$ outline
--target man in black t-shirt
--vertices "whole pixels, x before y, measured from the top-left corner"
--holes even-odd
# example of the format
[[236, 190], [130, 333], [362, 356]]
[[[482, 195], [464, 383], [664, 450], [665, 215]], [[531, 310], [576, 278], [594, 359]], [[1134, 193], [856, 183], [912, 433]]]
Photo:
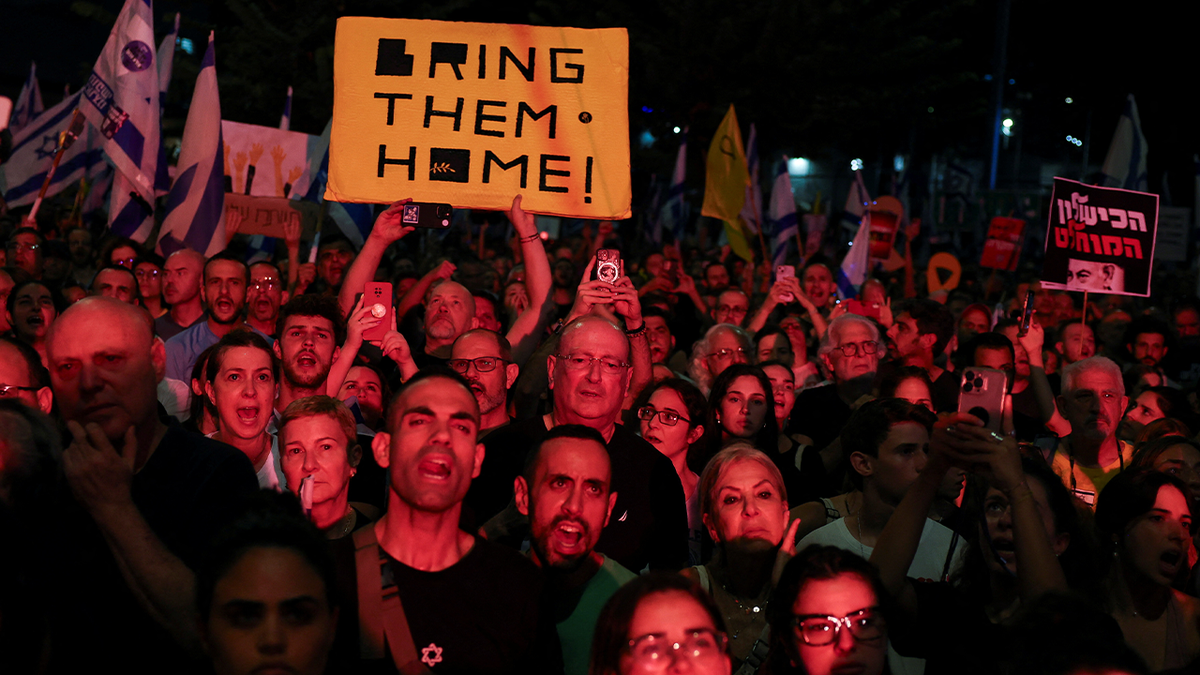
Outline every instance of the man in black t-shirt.
[[[484, 459], [484, 446], [478, 443], [479, 407], [467, 384], [449, 369], [428, 369], [417, 374], [399, 390], [389, 413], [387, 429], [373, 437], [372, 450], [378, 463], [389, 471], [388, 513], [372, 528], [378, 546], [362, 545], [356, 536], [358, 562], [355, 577], [356, 612], [343, 612], [342, 629], [354, 632], [353, 644], [363, 645], [364, 672], [394, 672], [404, 666], [425, 666], [439, 673], [537, 673], [561, 671], [561, 659], [551, 615], [541, 610], [541, 584], [537, 568], [522, 556], [458, 528], [463, 498]], [[388, 604], [391, 593], [397, 593], [407, 621], [407, 635], [389, 619]], [[404, 664], [403, 644], [409, 636], [415, 651]]]
[[51, 672], [77, 672], [121, 665], [122, 673], [185, 671], [188, 650], [194, 653], [199, 643], [193, 611], [194, 568], [212, 533], [238, 509], [244, 496], [258, 489], [252, 466], [243, 454], [225, 445], [165, 424], [157, 416], [156, 375], [165, 365], [164, 343], [153, 339], [152, 321], [146, 311], [107, 297], [84, 298], [61, 315], [52, 326], [46, 342], [52, 389], [72, 439], [61, 460], [70, 494], [61, 496], [40, 550], [46, 561], [41, 570], [51, 613]]

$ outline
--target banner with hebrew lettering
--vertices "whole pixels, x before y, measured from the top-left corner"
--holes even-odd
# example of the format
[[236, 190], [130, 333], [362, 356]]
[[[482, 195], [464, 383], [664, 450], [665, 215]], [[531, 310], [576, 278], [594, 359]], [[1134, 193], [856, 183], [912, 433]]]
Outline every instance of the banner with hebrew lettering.
[[338, 20], [335, 40], [334, 105], [326, 198], [342, 202], [388, 203], [407, 196], [417, 201], [448, 203], [455, 207], [505, 211], [519, 193], [525, 211], [568, 217], [616, 219], [629, 217], [631, 204], [628, 111], [628, 35], [624, 28], [586, 29], [422, 20], [345, 17]]
[[1056, 177], [1051, 198], [1049, 228], [1046, 238], [1046, 253], [1043, 267], [1042, 286], [1051, 289], [1087, 291], [1145, 297], [1149, 296], [1158, 212], [1158, 196], [1154, 194], [1094, 186]]

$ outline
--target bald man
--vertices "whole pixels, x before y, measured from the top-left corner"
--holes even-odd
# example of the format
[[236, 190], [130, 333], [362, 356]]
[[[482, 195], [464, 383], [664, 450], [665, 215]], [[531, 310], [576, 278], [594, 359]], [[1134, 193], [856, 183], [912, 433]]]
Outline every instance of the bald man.
[[202, 254], [188, 249], [183, 249], [169, 256], [163, 268], [163, 298], [171, 307], [170, 311], [157, 319], [154, 325], [155, 332], [165, 341], [197, 323], [204, 316], [204, 306], [201, 291], [203, 272], [206, 260]]
[[157, 672], [163, 663], [183, 663], [186, 648], [199, 646], [194, 613], [194, 570], [212, 533], [235, 513], [244, 498], [258, 489], [253, 469], [244, 455], [231, 447], [159, 421], [155, 385], [166, 364], [163, 343], [154, 339], [149, 315], [144, 310], [107, 297], [88, 297], [67, 309], [52, 325], [46, 340], [51, 386], [72, 440], [63, 454], [63, 466], [71, 498], [63, 497], [61, 512], [51, 515], [56, 532], [39, 552], [47, 605], [57, 608], [51, 639], [72, 648], [54, 651], [49, 669], [54, 672], [82, 671], [101, 663], [121, 662], [128, 672]]

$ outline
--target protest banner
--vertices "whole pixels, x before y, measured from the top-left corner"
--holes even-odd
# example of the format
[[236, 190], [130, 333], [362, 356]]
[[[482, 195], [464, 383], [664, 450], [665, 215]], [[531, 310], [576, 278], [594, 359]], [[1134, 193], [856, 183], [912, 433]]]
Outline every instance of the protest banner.
[[980, 263], [982, 267], [998, 270], [1015, 271], [1018, 263], [1025, 226], [1025, 220], [1017, 218], [994, 217], [990, 223]]
[[1056, 177], [1051, 197], [1049, 227], [1046, 238], [1046, 251], [1041, 282], [1043, 287], [1058, 290], [1092, 291], [1145, 297], [1149, 295], [1158, 211], [1158, 195], [1089, 185]]
[[1189, 225], [1191, 218], [1191, 209], [1184, 207], [1160, 207], [1154, 254], [1155, 259], [1164, 261], [1181, 262], [1187, 259], [1189, 240]]
[[[241, 216], [236, 233], [249, 236], [261, 235], [284, 239], [284, 225], [289, 222], [300, 222], [302, 229], [302, 238], [311, 239], [315, 231], [315, 225], [320, 206], [314, 202], [273, 197], [257, 197], [234, 193], [225, 193], [225, 213], [236, 212]], [[227, 222], [234, 222], [227, 217]], [[231, 230], [228, 235], [235, 234]]]
[[221, 127], [225, 150], [224, 169], [226, 180], [226, 192], [261, 197], [288, 197], [294, 194], [303, 194], [308, 191], [311, 169], [308, 165], [308, 145], [317, 141], [317, 137], [281, 129], [222, 120]]
[[506, 210], [516, 194], [522, 194], [524, 210], [556, 216], [615, 219], [629, 217], [631, 200], [628, 117], [628, 36], [624, 28], [589, 30], [572, 28], [358, 17], [339, 18], [335, 40], [333, 123], [326, 199], [359, 203], [389, 203], [405, 196], [422, 202], [443, 202], [459, 208]]
[[869, 250], [871, 260], [875, 262], [887, 261], [893, 254], [896, 236], [899, 226], [904, 214], [904, 208], [900, 201], [894, 197], [888, 196], [882, 196], [872, 202], [867, 208], [870, 230], [870, 241]]
[[962, 273], [962, 266], [957, 257], [950, 253], [944, 251], [933, 254], [929, 260], [926, 272], [927, 287], [930, 294], [941, 291], [951, 291], [957, 288], [960, 282]]

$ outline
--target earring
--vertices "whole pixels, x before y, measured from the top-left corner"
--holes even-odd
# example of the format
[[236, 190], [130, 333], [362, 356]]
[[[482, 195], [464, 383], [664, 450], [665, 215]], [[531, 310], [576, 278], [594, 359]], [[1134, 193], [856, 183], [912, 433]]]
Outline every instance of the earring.
[[352, 468], [350, 474], [351, 477], [355, 476], [357, 472], [357, 470], [356, 468]]

